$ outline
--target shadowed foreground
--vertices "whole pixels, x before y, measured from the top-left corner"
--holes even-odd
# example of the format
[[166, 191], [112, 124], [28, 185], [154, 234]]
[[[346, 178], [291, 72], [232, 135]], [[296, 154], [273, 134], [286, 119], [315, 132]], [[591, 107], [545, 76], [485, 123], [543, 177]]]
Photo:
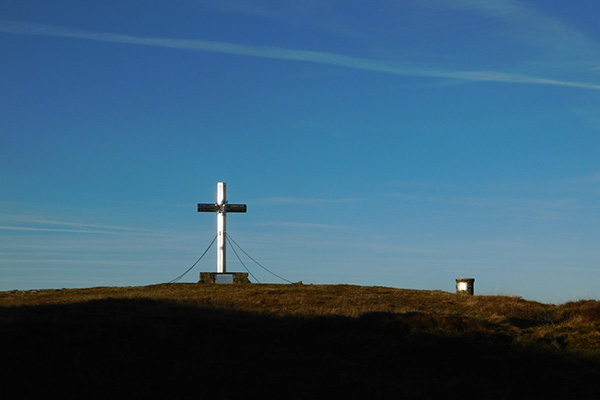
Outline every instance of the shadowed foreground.
[[[584, 304], [586, 312], [566, 312], [576, 305], [552, 306], [511, 298], [465, 297], [439, 292], [344, 286], [264, 285], [229, 286], [180, 284], [140, 288], [99, 288], [75, 290], [1, 293], [0, 300], [0, 341], [3, 389], [22, 398], [37, 396], [48, 398], [78, 397], [85, 398], [261, 398], [271, 396], [287, 399], [326, 398], [468, 398], [487, 399], [520, 398], [598, 398], [600, 394], [600, 365], [592, 343], [583, 355], [568, 346], [582, 347], [572, 334], [543, 331], [546, 322], [559, 326], [575, 319], [597, 324], [598, 303]], [[500, 308], [511, 301], [512, 315]], [[341, 307], [336, 314], [326, 312], [328, 302], [331, 308]], [[370, 306], [360, 298], [371, 296]]]

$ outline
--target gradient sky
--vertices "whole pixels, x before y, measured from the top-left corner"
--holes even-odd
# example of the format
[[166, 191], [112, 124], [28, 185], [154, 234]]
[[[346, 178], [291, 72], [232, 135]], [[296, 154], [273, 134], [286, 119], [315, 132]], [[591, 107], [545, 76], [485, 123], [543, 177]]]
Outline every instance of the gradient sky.
[[[248, 204], [248, 213], [228, 216], [229, 235], [255, 260], [288, 280], [319, 284], [341, 283], [453, 291], [456, 278], [474, 277], [476, 294], [507, 294], [550, 303], [600, 297], [600, 29], [597, 24], [600, 2], [583, 0], [498, 0], [314, 1], [192, 0], [68, 1], [0, 0], [0, 290], [105, 286], [133, 286], [169, 282], [196, 262], [216, 234], [216, 217], [196, 212], [196, 204], [215, 201], [217, 181], [227, 181], [229, 202]], [[181, 282], [195, 282], [200, 271], [215, 271], [215, 248]], [[243, 256], [242, 260], [260, 282], [282, 282]], [[230, 249], [228, 270], [246, 271]]]

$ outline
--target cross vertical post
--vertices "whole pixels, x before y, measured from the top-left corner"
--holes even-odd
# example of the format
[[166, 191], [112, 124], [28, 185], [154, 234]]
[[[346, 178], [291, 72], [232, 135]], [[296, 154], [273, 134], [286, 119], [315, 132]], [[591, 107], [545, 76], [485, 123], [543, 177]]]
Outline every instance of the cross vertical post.
[[217, 182], [217, 202], [214, 204], [205, 204], [207, 203], [198, 204], [198, 212], [217, 212], [217, 274], [227, 274], [226, 259], [226, 214], [230, 212], [239, 213], [244, 213], [248, 210], [246, 204], [228, 204], [226, 190], [226, 182]]
[[226, 197], [226, 182], [218, 182], [217, 187], [217, 204], [218, 208], [217, 215], [217, 273], [226, 273], [226, 206], [227, 202]]

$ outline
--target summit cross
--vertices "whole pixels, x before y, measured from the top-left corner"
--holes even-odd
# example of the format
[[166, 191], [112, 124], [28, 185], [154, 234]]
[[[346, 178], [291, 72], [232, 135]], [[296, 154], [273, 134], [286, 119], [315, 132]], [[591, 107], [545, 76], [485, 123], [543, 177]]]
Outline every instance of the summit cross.
[[217, 212], [217, 273], [226, 274], [226, 214], [231, 212], [236, 213], [243, 213], [247, 212], [247, 204], [228, 204], [226, 196], [226, 182], [217, 182], [217, 202], [214, 204], [202, 203], [198, 204], [198, 212]]

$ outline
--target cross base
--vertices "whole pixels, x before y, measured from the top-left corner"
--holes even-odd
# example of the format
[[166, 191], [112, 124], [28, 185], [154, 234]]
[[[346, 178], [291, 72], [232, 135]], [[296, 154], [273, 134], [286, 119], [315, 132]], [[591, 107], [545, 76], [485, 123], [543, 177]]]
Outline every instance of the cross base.
[[200, 279], [198, 283], [211, 283], [234, 284], [247, 284], [251, 283], [248, 277], [248, 273], [226, 273], [204, 272], [200, 272]]

